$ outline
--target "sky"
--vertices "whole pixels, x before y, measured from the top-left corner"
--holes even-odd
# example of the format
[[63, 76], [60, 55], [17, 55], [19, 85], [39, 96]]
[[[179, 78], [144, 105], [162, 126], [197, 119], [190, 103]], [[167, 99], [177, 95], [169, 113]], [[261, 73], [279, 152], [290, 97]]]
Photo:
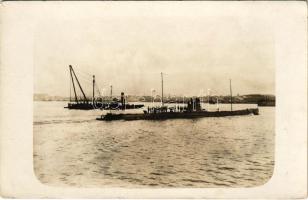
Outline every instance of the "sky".
[[129, 16], [105, 16], [95, 20], [46, 20], [38, 26], [35, 36], [34, 53], [34, 92], [52, 95], [69, 96], [70, 90], [69, 64], [73, 66], [84, 90], [90, 96], [92, 89], [91, 82], [92, 74], [96, 76], [97, 85], [104, 94], [110, 94], [110, 85], [113, 85], [113, 94], [120, 94], [123, 90], [126, 94], [137, 95], [150, 95], [153, 88], [160, 94], [161, 82], [160, 72], [164, 72], [164, 88], [165, 94], [180, 95], [200, 95], [210, 90], [212, 95], [229, 95], [229, 80], [232, 79], [232, 89], [234, 94], [275, 94], [275, 49], [273, 35], [270, 25], [267, 21], [260, 18], [226, 17], [210, 17], [174, 16], [168, 17], [151, 15], [142, 17]]

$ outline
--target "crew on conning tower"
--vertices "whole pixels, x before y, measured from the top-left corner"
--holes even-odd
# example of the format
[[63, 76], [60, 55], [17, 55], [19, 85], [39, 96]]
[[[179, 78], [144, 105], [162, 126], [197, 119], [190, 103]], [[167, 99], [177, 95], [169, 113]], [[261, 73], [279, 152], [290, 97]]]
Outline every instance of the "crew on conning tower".
[[201, 111], [201, 109], [200, 98], [192, 98], [188, 101], [187, 106], [187, 110], [188, 112], [197, 111]]

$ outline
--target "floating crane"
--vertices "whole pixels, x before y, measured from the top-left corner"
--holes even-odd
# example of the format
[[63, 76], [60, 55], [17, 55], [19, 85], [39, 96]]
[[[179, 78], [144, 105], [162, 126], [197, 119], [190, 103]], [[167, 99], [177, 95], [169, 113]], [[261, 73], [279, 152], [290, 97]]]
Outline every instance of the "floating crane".
[[[112, 85], [110, 86], [111, 88], [110, 98], [111, 98], [110, 102], [103, 102], [103, 98], [97, 99], [95, 99], [95, 87], [96, 83], [95, 79], [95, 75], [92, 75], [92, 101], [89, 100], [85, 94], [85, 93], [72, 66], [70, 65], [69, 64], [69, 68], [71, 83], [73, 87], [74, 95], [74, 102], [72, 99], [71, 92], [70, 95], [70, 101], [66, 107], [63, 108], [82, 110], [91, 110], [95, 109], [110, 110], [115, 110], [136, 109], [141, 108], [145, 105], [141, 104], [129, 104], [125, 103], [124, 98], [124, 94], [122, 91], [121, 96], [121, 102], [113, 101], [112, 100]], [[82, 94], [82, 99], [79, 99], [77, 93], [77, 89], [76, 84], [77, 82], [78, 87]], [[98, 91], [98, 92], [100, 96], [100, 92], [98, 88], [97, 87]]]
[[[94, 96], [95, 94], [94, 89], [95, 81], [95, 77], [93, 74], [93, 96], [92, 103], [90, 102], [89, 101], [85, 94], [83, 89], [78, 79], [72, 66], [70, 65], [69, 64], [69, 69], [70, 73], [71, 81], [73, 87], [74, 95], [74, 102], [72, 101], [71, 94], [70, 95], [70, 101], [67, 106], [67, 107], [64, 108], [72, 109], [85, 110], [90, 110], [95, 109], [94, 104]], [[78, 98], [75, 85], [75, 81], [76, 81], [81, 92], [83, 96], [83, 99], [78, 99]]]

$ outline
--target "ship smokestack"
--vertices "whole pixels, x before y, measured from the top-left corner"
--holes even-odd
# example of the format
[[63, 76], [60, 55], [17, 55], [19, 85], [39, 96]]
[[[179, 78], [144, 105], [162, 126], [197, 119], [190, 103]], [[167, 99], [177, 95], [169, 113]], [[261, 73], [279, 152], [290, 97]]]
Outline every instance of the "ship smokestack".
[[124, 92], [121, 92], [121, 102], [122, 110], [126, 109], [125, 108], [125, 101]]

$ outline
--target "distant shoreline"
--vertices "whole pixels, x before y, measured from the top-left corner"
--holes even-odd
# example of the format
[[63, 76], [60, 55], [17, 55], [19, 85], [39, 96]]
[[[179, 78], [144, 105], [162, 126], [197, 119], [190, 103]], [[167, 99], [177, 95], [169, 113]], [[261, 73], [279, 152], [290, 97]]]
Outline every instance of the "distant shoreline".
[[[250, 94], [246, 95], [240, 95], [232, 96], [232, 104], [257, 104], [260, 106], [275, 106], [275, 102], [276, 100], [274, 95], [260, 94]], [[69, 102], [71, 98], [67, 97], [55, 96], [51, 96], [47, 94], [34, 94], [33, 101], [40, 101], [49, 102], [47, 101]], [[216, 104], [218, 100], [218, 104], [230, 104], [231, 100], [230, 96], [216, 96], [206, 96], [200, 97], [204, 103]], [[127, 95], [126, 98], [127, 102], [150, 102], [154, 101], [152, 96], [147, 96]], [[174, 96], [168, 95], [170, 96], [164, 97], [164, 103], [183, 103], [183, 96]], [[113, 101], [120, 101], [120, 96], [113, 96]], [[161, 102], [161, 99], [159, 95], [157, 95], [154, 102]], [[103, 100], [107, 100], [110, 101], [110, 97], [103, 97]], [[190, 97], [185, 97], [185, 102], [187, 102], [192, 96]], [[92, 97], [87, 98], [91, 101]], [[74, 101], [74, 99], [71, 100]]]

